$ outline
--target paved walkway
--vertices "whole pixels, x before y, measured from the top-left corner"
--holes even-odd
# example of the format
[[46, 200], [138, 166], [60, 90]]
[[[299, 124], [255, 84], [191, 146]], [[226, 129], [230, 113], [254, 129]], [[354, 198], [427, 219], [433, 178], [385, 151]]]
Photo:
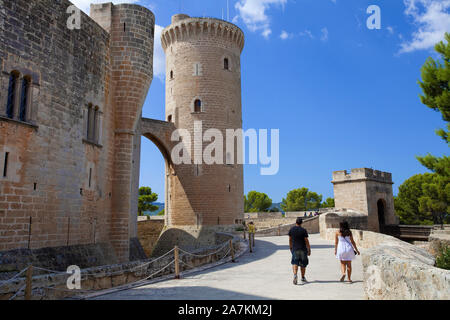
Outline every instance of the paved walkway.
[[310, 238], [312, 253], [306, 275], [308, 283], [294, 286], [292, 282], [292, 272], [290, 261], [289, 241], [287, 236], [262, 238], [256, 239], [256, 247], [253, 253], [248, 252], [238, 258], [236, 263], [228, 263], [214, 268], [189, 275], [180, 280], [171, 280], [117, 292], [97, 297], [98, 300], [213, 300], [235, 300], [248, 299], [252, 300], [267, 299], [297, 300], [312, 299], [329, 299], [352, 300], [364, 298], [362, 278], [362, 268], [360, 255], [353, 263], [353, 284], [339, 282], [340, 273], [339, 262], [334, 256], [334, 245], [330, 241], [322, 240], [318, 234], [312, 234]]

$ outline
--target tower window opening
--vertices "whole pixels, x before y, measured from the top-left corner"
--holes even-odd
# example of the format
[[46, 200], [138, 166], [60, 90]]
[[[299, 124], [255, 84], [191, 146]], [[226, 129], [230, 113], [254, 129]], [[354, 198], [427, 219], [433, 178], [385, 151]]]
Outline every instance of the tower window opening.
[[90, 168], [89, 171], [89, 187], [91, 187], [92, 173], [92, 168]]
[[31, 80], [27, 77], [24, 77], [22, 83], [21, 98], [20, 102], [19, 119], [22, 121], [26, 121], [27, 113], [28, 100], [30, 85]]
[[173, 79], [174, 77], [174, 73], [172, 69], [170, 72], [170, 79]]
[[6, 152], [5, 155], [4, 162], [3, 173], [3, 177], [7, 177], [7, 172], [8, 162], [9, 152]]
[[168, 122], [172, 122], [172, 115], [169, 115], [168, 118]]
[[200, 99], [196, 99], [194, 103], [194, 112], [198, 112], [198, 113], [202, 111], [202, 103]]
[[100, 111], [98, 106], [93, 107], [92, 103], [89, 103], [87, 107], [87, 113], [86, 140], [93, 143], [98, 143], [100, 132], [99, 133], [100, 127]]
[[225, 70], [229, 70], [229, 62], [228, 58], [225, 58], [224, 61], [224, 68]]
[[13, 71], [10, 75], [9, 81], [8, 94], [7, 100], [6, 113], [7, 117], [12, 119], [14, 116], [15, 101], [16, 99], [17, 87], [19, 75], [18, 73]]

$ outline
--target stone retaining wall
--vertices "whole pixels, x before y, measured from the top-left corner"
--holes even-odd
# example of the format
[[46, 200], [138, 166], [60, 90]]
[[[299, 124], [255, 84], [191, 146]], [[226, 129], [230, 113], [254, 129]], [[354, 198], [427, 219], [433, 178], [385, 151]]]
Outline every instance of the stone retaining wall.
[[345, 220], [349, 223], [350, 228], [354, 229], [363, 230], [367, 230], [368, 226], [368, 215], [363, 213], [358, 212], [351, 210], [344, 209], [340, 209], [332, 212], [326, 213], [320, 216], [319, 222], [321, 237], [324, 238], [326, 230], [335, 228], [339, 228], [339, 223]]
[[158, 219], [151, 219], [147, 220], [138, 221], [137, 225], [138, 233], [138, 237], [147, 257], [150, 257], [155, 246], [162, 231], [164, 227], [164, 220]]
[[[77, 296], [94, 291], [107, 289], [132, 283], [140, 280], [157, 278], [174, 273], [174, 265], [173, 263], [159, 273], [158, 271], [167, 266], [174, 258], [173, 252], [157, 260], [153, 259], [138, 261], [130, 263], [111, 265], [85, 269], [81, 271], [82, 279], [81, 286], [82, 290], [68, 290], [66, 284], [69, 275], [63, 272], [34, 276], [32, 282], [32, 300], [51, 300], [60, 299]], [[229, 250], [229, 246], [224, 246], [232, 238], [235, 252], [240, 252], [242, 248], [246, 246], [244, 242], [238, 237], [234, 237], [229, 234], [218, 233], [217, 238], [223, 241], [222, 243], [209, 247], [193, 251], [192, 253], [201, 256], [194, 256], [185, 254], [180, 252], [180, 261], [185, 262], [180, 264], [180, 272], [219, 261], [226, 255]], [[10, 298], [24, 286], [26, 279], [22, 277], [10, 283], [5, 285], [0, 284], [0, 300], [6, 300]], [[23, 300], [23, 290], [15, 299], [19, 300]], [[217, 250], [222, 248], [218, 253]]]
[[318, 210], [301, 211], [285, 212], [255, 212], [245, 213], [244, 216], [245, 220], [251, 219], [268, 218], [274, 219], [277, 218], [284, 218], [282, 217], [291, 218], [304, 217], [305, 213], [308, 215], [313, 212], [313, 214], [317, 211], [319, 211], [319, 213], [324, 213], [329, 212], [334, 210], [334, 208], [321, 208]]
[[[400, 299], [405, 300], [450, 300], [450, 271], [434, 267], [435, 259], [430, 253], [423, 249], [393, 237], [374, 232], [359, 230], [352, 230], [354, 239], [358, 247], [367, 249], [362, 251], [363, 275], [365, 295], [367, 299], [382, 300]], [[321, 237], [333, 241], [337, 229], [331, 228], [326, 230], [321, 230]]]
[[[287, 235], [289, 231], [292, 227], [296, 225], [294, 218], [294, 222], [290, 224], [286, 224], [270, 228], [259, 230], [258, 229], [254, 236], [259, 237], [280, 236]], [[306, 229], [309, 234], [319, 233], [319, 216], [306, 219], [303, 222], [302, 227]]]
[[[284, 213], [278, 212], [249, 213], [245, 213], [245, 219], [244, 219], [247, 224], [251, 221], [255, 224], [257, 230], [273, 228], [278, 228], [278, 226], [291, 225], [295, 224], [297, 218], [301, 217], [305, 219], [310, 219], [309, 215], [312, 211], [307, 211], [307, 217], [304, 216], [305, 212], [288, 212]], [[330, 208], [320, 209], [320, 214], [330, 211]]]
[[446, 233], [438, 233], [434, 232], [429, 236], [428, 245], [428, 250], [433, 256], [437, 257], [441, 252], [442, 248], [447, 247], [445, 246], [450, 247], [450, 234]]

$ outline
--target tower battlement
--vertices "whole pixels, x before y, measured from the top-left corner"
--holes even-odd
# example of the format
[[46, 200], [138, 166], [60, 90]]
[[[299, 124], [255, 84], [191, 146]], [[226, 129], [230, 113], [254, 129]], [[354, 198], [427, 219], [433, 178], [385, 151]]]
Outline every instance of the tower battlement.
[[352, 169], [350, 174], [346, 171], [348, 170], [336, 171], [333, 172], [333, 178], [332, 183], [334, 184], [348, 182], [353, 181], [351, 182], [358, 181], [365, 181], [369, 180], [386, 183], [393, 184], [392, 179], [392, 174], [388, 172], [383, 172], [378, 170], [374, 170], [369, 168], [358, 168], [356, 169]]
[[183, 14], [177, 14], [172, 17], [172, 24], [167, 27], [162, 31], [161, 40], [163, 49], [166, 50], [173, 42], [191, 40], [197, 38], [199, 39], [211, 37], [217, 39], [221, 38], [237, 46], [240, 50], [241, 53], [245, 43], [243, 31], [235, 25], [226, 21], [214, 18], [205, 18], [193, 17]]

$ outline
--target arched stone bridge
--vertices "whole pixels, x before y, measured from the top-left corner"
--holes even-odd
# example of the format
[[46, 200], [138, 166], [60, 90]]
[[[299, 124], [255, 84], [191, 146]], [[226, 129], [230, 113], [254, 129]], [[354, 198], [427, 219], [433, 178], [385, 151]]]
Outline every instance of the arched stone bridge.
[[171, 151], [178, 142], [171, 141], [171, 136], [176, 128], [173, 123], [164, 121], [146, 118], [141, 118], [141, 134], [153, 142], [158, 148], [161, 152], [168, 163], [172, 165]]

